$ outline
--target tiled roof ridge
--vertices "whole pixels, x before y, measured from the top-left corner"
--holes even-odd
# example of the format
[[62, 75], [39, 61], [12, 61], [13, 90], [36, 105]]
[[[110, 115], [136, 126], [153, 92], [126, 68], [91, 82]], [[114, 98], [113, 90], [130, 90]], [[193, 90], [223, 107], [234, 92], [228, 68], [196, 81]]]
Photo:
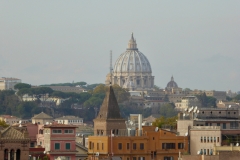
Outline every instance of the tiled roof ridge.
[[1, 134], [5, 133], [5, 132], [11, 128], [11, 126], [8, 126], [8, 127], [2, 130], [1, 129]]
[[112, 86], [109, 86], [105, 97], [102, 104], [100, 108], [100, 110], [97, 117], [95, 118], [98, 119], [106, 119], [104, 120], [111, 119], [122, 119], [120, 112], [120, 111], [117, 100], [114, 93]]
[[[42, 112], [38, 114], [33, 116], [32, 118], [34, 119], [35, 118], [41, 118], [43, 117], [38, 117], [42, 115], [47, 116], [47, 118], [53, 118], [53, 117], [43, 112]], [[45, 116], [44, 118], [46, 118]]]

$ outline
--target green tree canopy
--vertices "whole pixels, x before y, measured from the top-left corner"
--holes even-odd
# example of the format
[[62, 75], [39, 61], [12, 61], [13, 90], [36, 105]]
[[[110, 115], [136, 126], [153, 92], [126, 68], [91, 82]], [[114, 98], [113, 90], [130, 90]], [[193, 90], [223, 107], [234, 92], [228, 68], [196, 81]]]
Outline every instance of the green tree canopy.
[[18, 89], [19, 90], [25, 88], [31, 88], [31, 85], [29, 84], [23, 83], [19, 83], [15, 85], [14, 88], [14, 89]]
[[160, 128], [167, 127], [172, 127], [176, 128], [177, 124], [177, 116], [166, 118], [163, 116], [162, 116], [158, 118], [153, 123], [152, 125]]
[[1, 120], [0, 121], [0, 126], [5, 128], [9, 126], [5, 121]]
[[207, 98], [205, 91], [203, 94], [197, 95], [196, 96], [200, 102], [203, 108], [204, 107], [215, 107], [213, 108], [218, 107], [216, 105], [216, 101], [217, 99], [213, 97], [209, 96]]
[[240, 99], [240, 94], [239, 94], [232, 99], [235, 101], [239, 101]]

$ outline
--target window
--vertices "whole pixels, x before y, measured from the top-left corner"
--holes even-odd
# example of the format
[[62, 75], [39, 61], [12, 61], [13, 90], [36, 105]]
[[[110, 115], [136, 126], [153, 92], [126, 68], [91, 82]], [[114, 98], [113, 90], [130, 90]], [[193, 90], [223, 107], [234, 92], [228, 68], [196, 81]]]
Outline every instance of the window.
[[138, 157], [138, 160], [145, 160], [145, 157]]
[[219, 137], [217, 137], [217, 142], [219, 142]]
[[54, 147], [55, 149], [56, 150], [60, 150], [60, 143], [55, 143]]
[[99, 150], [99, 143], [97, 143], [97, 150]]
[[162, 143], [162, 149], [175, 149], [175, 143]]
[[35, 147], [34, 144], [34, 142], [31, 142], [30, 145], [30, 147]]
[[136, 150], [136, 143], [133, 143], [133, 149]]
[[140, 143], [140, 149], [143, 150], [144, 148], [144, 143]]
[[178, 143], [178, 149], [183, 149], [184, 147], [184, 143]]
[[127, 142], [127, 150], [129, 150], [130, 146], [129, 142], [128, 144]]
[[54, 160], [56, 159], [60, 159], [58, 158], [66, 160], [71, 160], [71, 157], [67, 156], [54, 156]]
[[70, 150], [70, 143], [66, 143], [65, 146], [66, 150]]
[[135, 157], [133, 157], [133, 160], [137, 160], [137, 158]]
[[122, 150], [122, 143], [118, 143], [118, 149], [121, 150]]
[[62, 132], [62, 130], [57, 129], [59, 130], [55, 129], [51, 131], [53, 132], [51, 133], [56, 134], [61, 134]]
[[217, 126], [220, 126], [220, 123], [217, 123]]
[[223, 123], [223, 127], [221, 128], [226, 129], [226, 123]]
[[164, 157], [164, 160], [174, 160], [173, 157]]
[[102, 143], [102, 151], [104, 148], [104, 143]]
[[73, 130], [71, 129], [67, 129], [69, 130], [64, 130], [65, 135], [66, 134], [70, 134], [73, 133]]

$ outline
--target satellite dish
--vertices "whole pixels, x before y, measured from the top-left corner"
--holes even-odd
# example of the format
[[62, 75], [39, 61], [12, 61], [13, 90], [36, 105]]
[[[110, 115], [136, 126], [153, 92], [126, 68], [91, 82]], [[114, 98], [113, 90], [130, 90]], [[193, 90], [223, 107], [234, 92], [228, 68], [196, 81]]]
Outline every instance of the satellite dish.
[[46, 122], [46, 125], [50, 124], [48, 123], [50, 122]]
[[187, 109], [186, 107], [185, 111], [189, 110]]
[[197, 110], [197, 113], [199, 113], [199, 110]]
[[239, 143], [236, 143], [236, 146], [239, 146]]
[[96, 152], [95, 156], [99, 156], [99, 152]]
[[231, 105], [229, 105], [229, 108], [231, 108]]
[[197, 106], [196, 105], [194, 109], [197, 110]]
[[184, 112], [183, 116], [185, 117], [186, 115]]
[[157, 126], [155, 129], [155, 131], [156, 133], [159, 129]]
[[198, 156], [200, 153], [200, 151], [197, 151]]
[[21, 124], [22, 122], [20, 119], [19, 123]]
[[188, 132], [187, 133], [186, 131], [185, 136], [188, 136]]

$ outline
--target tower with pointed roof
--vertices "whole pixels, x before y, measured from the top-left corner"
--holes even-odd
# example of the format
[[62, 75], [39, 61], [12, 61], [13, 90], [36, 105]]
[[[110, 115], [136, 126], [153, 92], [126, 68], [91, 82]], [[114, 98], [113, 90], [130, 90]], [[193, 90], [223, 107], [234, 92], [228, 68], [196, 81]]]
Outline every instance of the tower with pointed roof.
[[[136, 40], [133, 35], [133, 32], [129, 41], [128, 44], [126, 51], [120, 55], [118, 59], [117, 59], [113, 68], [112, 74], [107, 74], [105, 82], [107, 86], [108, 85], [112, 82], [112, 84], [117, 84], [122, 87], [123, 87], [126, 82], [130, 82], [132, 83], [131, 87], [127, 87], [130, 90], [152, 90], [154, 85], [154, 76], [152, 76], [152, 71], [150, 63], [145, 55], [138, 50]], [[133, 89], [132, 86], [133, 86], [135, 87]]]
[[94, 135], [110, 135], [112, 131], [113, 134], [119, 134], [126, 131], [126, 126], [125, 121], [121, 116], [119, 107], [112, 87], [111, 84], [108, 88], [107, 92], [97, 117], [93, 120], [94, 122]]

